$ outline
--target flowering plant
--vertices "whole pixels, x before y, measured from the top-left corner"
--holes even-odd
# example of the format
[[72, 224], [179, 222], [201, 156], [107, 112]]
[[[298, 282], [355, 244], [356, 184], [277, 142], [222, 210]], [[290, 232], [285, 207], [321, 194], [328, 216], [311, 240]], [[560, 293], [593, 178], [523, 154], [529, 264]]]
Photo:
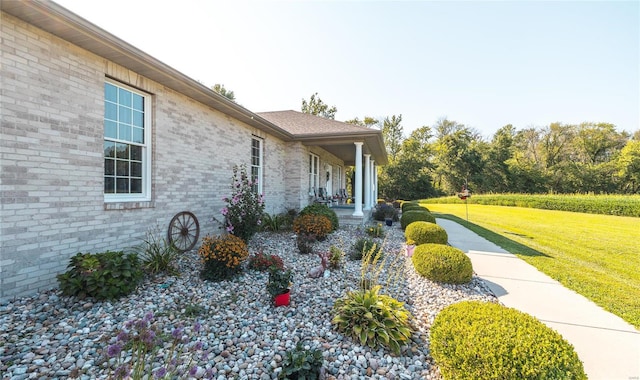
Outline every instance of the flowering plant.
[[[214, 375], [210, 372], [205, 374], [205, 370], [194, 363], [200, 359], [207, 362], [208, 351], [203, 351], [203, 343], [199, 341], [190, 341], [183, 327], [174, 328], [171, 332], [171, 342], [169, 350], [159, 351], [164, 345], [163, 335], [154, 321], [154, 314], [149, 312], [141, 319], [127, 321], [121, 331], [111, 341], [107, 348], [108, 364], [116, 366], [113, 375], [115, 379], [136, 379], [150, 378], [152, 373], [154, 379], [168, 379], [178, 377], [205, 375], [210, 379]], [[200, 333], [202, 327], [200, 323], [196, 322], [191, 330], [196, 334]], [[131, 350], [131, 360], [126, 360], [122, 353], [127, 350]], [[157, 359], [162, 359], [165, 363], [157, 368]]]
[[219, 281], [230, 277], [240, 270], [240, 264], [246, 260], [249, 255], [248, 247], [242, 239], [233, 235], [224, 235], [220, 236], [206, 236], [198, 252], [202, 259], [204, 264], [204, 268], [201, 274], [204, 279], [208, 280]]
[[242, 165], [233, 167], [232, 188], [232, 193], [231, 197], [226, 197], [222, 200], [228, 204], [222, 210], [222, 214], [225, 218], [224, 225], [225, 230], [229, 233], [239, 237], [246, 242], [257, 232], [261, 224], [265, 206], [263, 196], [254, 190], [257, 180], [253, 180], [247, 175], [246, 166]]
[[278, 255], [274, 254], [266, 254], [262, 252], [258, 252], [250, 256], [248, 262], [248, 268], [260, 271], [264, 271], [268, 270], [272, 267], [279, 269], [284, 269], [284, 264], [282, 260]]

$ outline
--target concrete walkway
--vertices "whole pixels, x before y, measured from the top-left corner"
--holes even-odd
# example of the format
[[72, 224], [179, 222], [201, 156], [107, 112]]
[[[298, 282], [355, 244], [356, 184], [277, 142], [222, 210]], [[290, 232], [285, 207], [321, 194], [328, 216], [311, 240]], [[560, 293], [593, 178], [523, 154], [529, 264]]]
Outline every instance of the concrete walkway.
[[640, 332], [620, 318], [606, 311], [588, 299], [566, 288], [529, 264], [457, 223], [444, 219], [437, 219], [437, 223], [447, 231], [450, 244], [466, 252], [472, 261], [474, 272], [487, 283], [502, 304], [519, 310], [534, 316], [558, 332], [573, 345], [583, 363], [588, 377], [593, 380], [640, 380]]

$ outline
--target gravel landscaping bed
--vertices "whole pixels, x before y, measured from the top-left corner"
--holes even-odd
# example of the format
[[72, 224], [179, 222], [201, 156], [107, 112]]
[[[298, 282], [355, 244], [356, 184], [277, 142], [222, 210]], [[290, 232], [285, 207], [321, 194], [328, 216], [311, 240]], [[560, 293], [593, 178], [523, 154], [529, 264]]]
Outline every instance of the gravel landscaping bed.
[[[202, 352], [190, 358], [195, 367], [191, 374], [185, 373], [179, 378], [252, 379], [276, 379], [285, 353], [301, 340], [306, 348], [322, 350], [328, 378], [345, 379], [439, 379], [440, 375], [429, 354], [428, 330], [437, 313], [449, 304], [469, 299], [495, 301], [494, 297], [482, 281], [475, 277], [466, 285], [445, 285], [435, 283], [418, 276], [406, 256], [403, 231], [397, 225], [385, 228], [384, 252], [387, 260], [395, 259], [401, 269], [400, 280], [386, 285], [386, 279], [394, 275], [383, 270], [380, 277], [382, 291], [405, 303], [414, 317], [412, 322], [415, 332], [399, 356], [391, 354], [389, 350], [365, 347], [332, 329], [331, 310], [335, 300], [358, 286], [361, 275], [361, 262], [345, 260], [343, 269], [332, 271], [328, 277], [313, 279], [306, 273], [321, 262], [316, 254], [303, 255], [297, 252], [295, 235], [291, 232], [257, 234], [250, 243], [250, 252], [259, 250], [280, 255], [286, 266], [295, 271], [290, 306], [274, 308], [266, 288], [268, 273], [247, 270], [231, 281], [209, 282], [199, 279], [201, 264], [196, 251], [183, 254], [179, 263], [181, 277], [163, 276], [146, 280], [132, 295], [112, 302], [96, 302], [62, 296], [58, 290], [47, 291], [32, 297], [16, 299], [0, 305], [0, 373], [3, 379], [108, 378], [110, 371], [107, 365], [107, 348], [127, 321], [142, 318], [152, 311], [154, 326], [168, 334], [176, 327], [183, 326], [190, 339], [202, 342]], [[314, 252], [326, 251], [333, 244], [347, 251], [358, 238], [364, 235], [364, 228], [342, 227], [324, 241], [314, 243]], [[161, 349], [151, 367], [158, 368], [163, 364]], [[198, 321], [202, 328], [191, 328]]]

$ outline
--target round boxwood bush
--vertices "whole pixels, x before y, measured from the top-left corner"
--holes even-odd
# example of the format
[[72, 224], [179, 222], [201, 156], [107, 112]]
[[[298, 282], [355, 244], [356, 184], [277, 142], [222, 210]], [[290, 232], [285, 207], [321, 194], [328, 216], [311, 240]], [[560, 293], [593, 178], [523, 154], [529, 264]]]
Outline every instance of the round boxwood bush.
[[403, 201], [401, 204], [401, 210], [402, 212], [406, 211], [406, 209], [414, 206], [418, 206], [419, 204], [415, 201]]
[[424, 221], [434, 223], [436, 222], [435, 217], [428, 211], [415, 210], [411, 210], [406, 212], [403, 212], [400, 220], [401, 224], [401, 228], [404, 230], [410, 224], [416, 221]]
[[426, 207], [422, 206], [417, 203], [409, 203], [404, 206], [402, 211], [404, 212], [416, 210], [424, 211], [428, 211], [430, 210]]
[[299, 216], [307, 215], [308, 214], [319, 215], [327, 217], [331, 223], [331, 231], [334, 231], [338, 229], [339, 225], [337, 214], [330, 208], [327, 205], [319, 203], [315, 203], [305, 207], [305, 208], [300, 211]]
[[532, 316], [498, 304], [476, 301], [464, 301], [449, 306], [441, 311], [436, 317], [430, 331], [431, 353], [444, 378], [461, 380], [482, 379], [587, 379], [581, 362], [572, 345], [563, 339], [561, 335]]
[[467, 283], [472, 279], [473, 270], [471, 262], [464, 252], [457, 248], [441, 244], [423, 244], [415, 247], [412, 257], [412, 261], [415, 269], [421, 275], [432, 281], [451, 284], [462, 284]]
[[443, 228], [436, 224], [430, 222], [416, 221], [407, 226], [405, 233], [407, 244], [419, 245], [428, 243], [447, 244], [448, 240], [448, 234]]

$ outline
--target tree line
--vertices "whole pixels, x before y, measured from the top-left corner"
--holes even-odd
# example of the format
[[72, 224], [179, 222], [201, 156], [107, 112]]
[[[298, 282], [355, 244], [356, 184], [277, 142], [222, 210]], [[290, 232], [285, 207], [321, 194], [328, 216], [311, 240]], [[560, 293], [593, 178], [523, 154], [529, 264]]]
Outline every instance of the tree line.
[[[379, 192], [382, 197], [396, 199], [416, 199], [455, 194], [465, 185], [474, 193], [553, 193], [566, 194], [581, 193], [636, 194], [640, 192], [640, 129], [633, 134], [617, 130], [614, 124], [585, 122], [578, 125], [554, 123], [544, 127], [530, 127], [518, 130], [510, 124], [501, 128], [489, 139], [483, 138], [479, 132], [455, 121], [442, 118], [433, 125], [418, 128], [405, 138], [402, 123], [402, 115], [393, 115], [380, 120], [366, 115], [362, 120], [355, 118], [346, 122], [367, 127], [381, 129], [389, 158], [389, 164], [379, 168]], [[302, 111], [332, 119], [337, 111], [336, 106], [328, 107], [315, 93], [308, 101], [302, 100]]]

